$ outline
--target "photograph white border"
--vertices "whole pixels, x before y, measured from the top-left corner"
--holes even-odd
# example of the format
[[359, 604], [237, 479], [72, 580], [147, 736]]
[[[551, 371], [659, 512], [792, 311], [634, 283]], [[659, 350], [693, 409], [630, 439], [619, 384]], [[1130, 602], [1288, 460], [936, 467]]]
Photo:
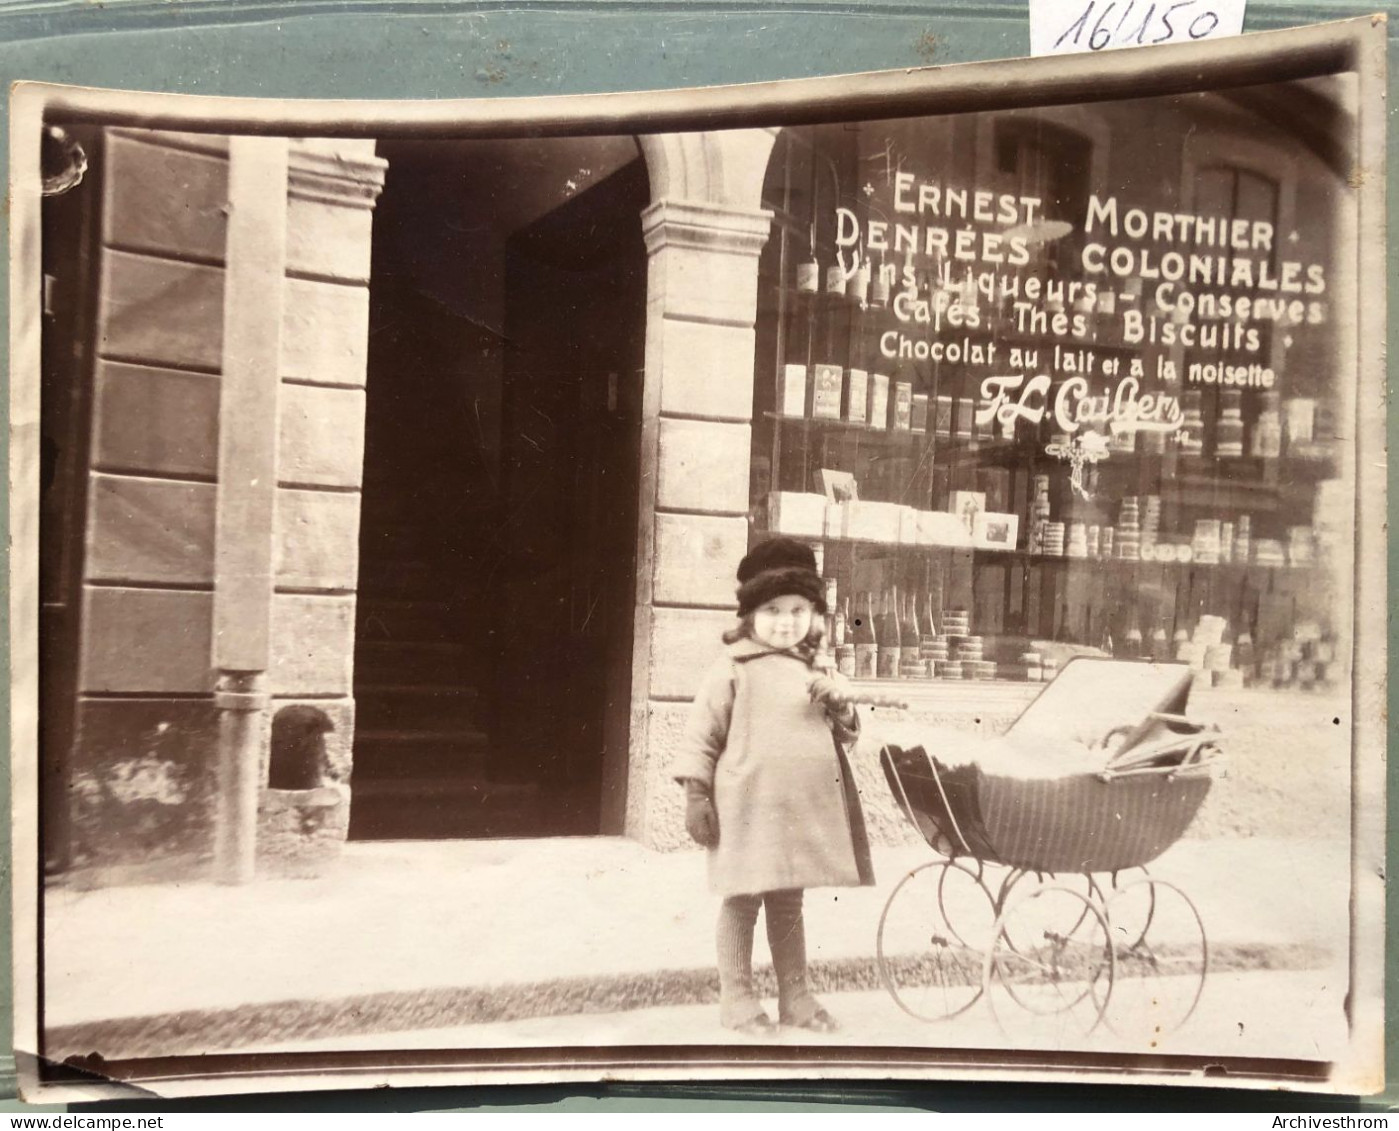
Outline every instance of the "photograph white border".
[[[99, 1098], [81, 1086], [44, 1087], [31, 1051], [39, 1047], [38, 907], [41, 866], [38, 849], [37, 594], [40, 308], [29, 294], [40, 273], [39, 123], [47, 114], [64, 114], [112, 125], [322, 136], [373, 136], [392, 130], [430, 136], [510, 136], [524, 129], [558, 133], [740, 127], [767, 123], [884, 117], [1174, 93], [1354, 71], [1359, 75], [1357, 290], [1354, 351], [1358, 383], [1355, 635], [1354, 645], [1351, 984], [1352, 1040], [1349, 1058], [1337, 1063], [1327, 1087], [1338, 1092], [1370, 1093], [1383, 1085], [1386, 642], [1386, 492], [1383, 352], [1360, 344], [1385, 341], [1384, 171], [1386, 134], [1384, 19], [1376, 17], [1201, 43], [1041, 60], [1020, 60], [685, 91], [426, 102], [282, 101], [112, 91], [18, 83], [11, 101], [11, 167], [10, 606], [14, 899], [15, 1043], [25, 1099], [48, 1101]], [[377, 1066], [302, 1062], [280, 1072], [254, 1062], [218, 1075], [158, 1067], [116, 1087], [125, 1098], [154, 1090], [163, 1095], [397, 1084], [773, 1078], [1066, 1080], [1122, 1083], [1122, 1068], [1084, 1062], [1068, 1067], [1008, 1062], [993, 1055], [940, 1065], [851, 1050], [809, 1061], [678, 1047], [672, 1056], [619, 1057], [603, 1048], [593, 1057], [462, 1057], [447, 1066], [408, 1066], [398, 1055]], [[1127, 1073], [1131, 1080], [1285, 1089], [1289, 1081], [1273, 1076], [1183, 1079], [1151, 1070]]]

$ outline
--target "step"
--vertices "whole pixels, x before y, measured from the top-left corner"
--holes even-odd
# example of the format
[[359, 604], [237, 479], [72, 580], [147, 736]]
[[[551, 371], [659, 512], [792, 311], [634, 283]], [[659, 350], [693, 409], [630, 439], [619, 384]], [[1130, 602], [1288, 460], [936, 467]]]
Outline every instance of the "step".
[[446, 602], [423, 599], [370, 597], [361, 596], [357, 601], [356, 616], [356, 636], [358, 641], [367, 643], [374, 641], [407, 642], [460, 643], [465, 630], [462, 616]]
[[349, 837], [357, 840], [491, 838], [532, 836], [539, 826], [538, 792], [533, 786], [491, 783], [483, 778], [444, 779], [428, 777], [386, 782], [352, 784]]
[[422, 729], [357, 732], [354, 745], [354, 767], [352, 785], [434, 777], [453, 779], [482, 774], [491, 743], [489, 737], [480, 731], [462, 730], [451, 732]]
[[367, 728], [357, 725], [355, 739], [356, 748], [364, 746], [388, 747], [392, 746], [440, 744], [445, 746], [478, 748], [489, 745], [489, 736], [479, 730], [464, 728], [411, 727], [407, 728]]
[[459, 679], [465, 684], [467, 650], [465, 645], [454, 641], [378, 640], [372, 638], [357, 640], [355, 652], [356, 681], [360, 684], [454, 683]]
[[480, 706], [480, 697], [475, 687], [434, 684], [430, 685], [367, 685], [357, 682], [355, 692], [357, 724], [362, 728], [371, 730], [413, 727], [442, 729], [467, 728], [476, 721]]
[[373, 555], [361, 552], [358, 586], [361, 593], [367, 596], [434, 598], [450, 585], [455, 585], [457, 571], [450, 561], [442, 562], [417, 558], [385, 561]]

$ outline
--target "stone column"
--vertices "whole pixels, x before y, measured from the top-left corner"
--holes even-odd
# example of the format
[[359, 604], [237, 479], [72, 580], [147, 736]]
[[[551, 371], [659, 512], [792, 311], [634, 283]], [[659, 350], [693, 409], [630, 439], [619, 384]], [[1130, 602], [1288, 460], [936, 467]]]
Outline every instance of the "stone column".
[[684, 844], [679, 790], [667, 777], [667, 764], [700, 678], [721, 649], [721, 634], [733, 625], [734, 571], [747, 546], [758, 257], [769, 236], [771, 213], [760, 208], [761, 187], [775, 135], [763, 129], [643, 138], [655, 202], [642, 214], [649, 259], [637, 593], [630, 757], [625, 824], [627, 834], [657, 848]]
[[286, 304], [279, 388], [280, 421], [275, 559], [276, 587], [272, 610], [272, 664], [268, 674], [272, 717], [302, 706], [323, 714], [324, 767], [319, 786], [295, 791], [267, 791], [269, 751], [264, 747], [258, 865], [265, 872], [305, 874], [331, 855], [348, 832], [354, 723], [353, 662], [365, 413], [372, 219], [387, 167], [371, 140], [308, 138], [291, 142], [288, 175]]

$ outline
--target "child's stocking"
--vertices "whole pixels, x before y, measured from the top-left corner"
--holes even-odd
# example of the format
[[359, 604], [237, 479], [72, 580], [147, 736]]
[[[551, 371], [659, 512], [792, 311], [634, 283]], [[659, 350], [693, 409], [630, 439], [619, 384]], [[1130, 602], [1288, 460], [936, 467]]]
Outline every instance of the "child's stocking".
[[752, 970], [752, 954], [755, 924], [762, 897], [756, 894], [725, 897], [719, 912], [716, 935], [721, 1003], [721, 1024], [732, 1028], [746, 1023], [764, 1014], [754, 989]]
[[789, 1024], [801, 1024], [811, 1018], [820, 1007], [810, 992], [807, 982], [807, 969], [802, 906], [804, 891], [797, 889], [764, 893], [766, 927], [778, 989], [780, 1021]]

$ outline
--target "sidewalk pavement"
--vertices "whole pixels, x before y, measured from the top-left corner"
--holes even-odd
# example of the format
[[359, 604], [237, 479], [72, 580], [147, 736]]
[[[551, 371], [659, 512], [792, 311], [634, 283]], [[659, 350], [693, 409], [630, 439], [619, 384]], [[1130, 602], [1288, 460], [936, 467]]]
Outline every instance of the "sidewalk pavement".
[[[1327, 1061], [1340, 1057], [1347, 1043], [1347, 1030], [1338, 985], [1330, 971], [1216, 971], [1210, 978], [1193, 1014], [1178, 1030], [1157, 1032], [1144, 1017], [1110, 1007], [1112, 1022], [1089, 1029], [1083, 1013], [1045, 1016], [1011, 1007], [1001, 992], [993, 1009], [983, 1000], [958, 1017], [930, 1023], [900, 1012], [884, 989], [822, 994], [822, 1003], [840, 1020], [840, 1030], [829, 1035], [782, 1028], [772, 1038], [746, 1037], [720, 1029], [714, 1004], [658, 1006], [603, 1015], [586, 1014], [394, 1032], [267, 1042], [257, 1052], [357, 1052], [458, 1049], [673, 1045], [677, 1042], [884, 1049], [988, 1050], [1092, 1053], [1146, 1053], [1151, 1055]], [[1194, 991], [1185, 984], [1174, 987], [1174, 997]]]
[[[46, 895], [44, 911], [46, 1056], [57, 1059], [97, 1051], [109, 1059], [285, 1045], [344, 1036], [448, 1029], [469, 1024], [689, 1005], [712, 1000], [714, 899], [707, 891], [702, 852], [656, 853], [623, 838], [352, 843], [329, 875], [313, 880], [263, 880], [244, 887], [188, 884], [77, 891], [55, 886]], [[1331, 970], [1345, 963], [1349, 878], [1346, 842], [1249, 839], [1180, 841], [1152, 866], [1152, 875], [1178, 885], [1200, 909], [1216, 967]], [[875, 849], [876, 887], [812, 891], [807, 896], [808, 945], [814, 972], [833, 990], [871, 990], [879, 985], [872, 963], [880, 911], [901, 875], [934, 857], [925, 846]], [[1316, 1006], [1332, 1017], [1344, 991], [1343, 979], [1327, 975]], [[767, 959], [761, 933], [756, 961]]]

